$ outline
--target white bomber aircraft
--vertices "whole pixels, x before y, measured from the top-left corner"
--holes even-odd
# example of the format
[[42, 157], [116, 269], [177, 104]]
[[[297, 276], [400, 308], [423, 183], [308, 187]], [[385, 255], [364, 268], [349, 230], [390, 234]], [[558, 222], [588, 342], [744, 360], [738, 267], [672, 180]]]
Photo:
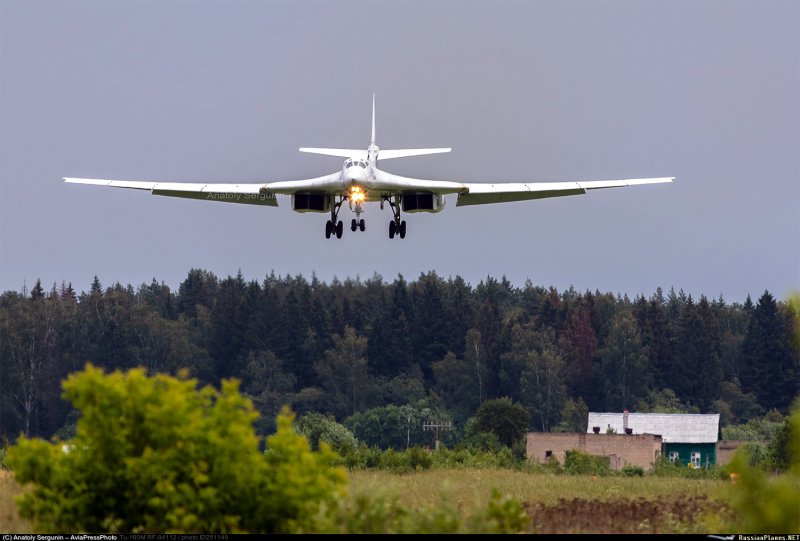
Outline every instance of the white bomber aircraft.
[[299, 148], [303, 152], [346, 158], [340, 171], [312, 179], [249, 184], [185, 183], [73, 178], [64, 177], [64, 182], [146, 190], [155, 195], [270, 206], [278, 206], [276, 195], [291, 196], [293, 210], [297, 212], [330, 212], [330, 217], [325, 226], [325, 238], [342, 238], [344, 226], [338, 215], [344, 201], [356, 213], [350, 224], [351, 231], [365, 231], [365, 221], [361, 216], [366, 202], [379, 202], [382, 210], [387, 203], [394, 214], [389, 224], [389, 238], [406, 238], [406, 221], [401, 219], [401, 212], [439, 212], [445, 207], [444, 195], [457, 194], [457, 206], [508, 202], [584, 194], [589, 190], [671, 182], [675, 177], [617, 180], [533, 183], [466, 183], [451, 181], [414, 179], [391, 174], [378, 168], [378, 160], [451, 152], [449, 148], [382, 150], [375, 144], [375, 96], [373, 95], [371, 143], [366, 150], [323, 148]]

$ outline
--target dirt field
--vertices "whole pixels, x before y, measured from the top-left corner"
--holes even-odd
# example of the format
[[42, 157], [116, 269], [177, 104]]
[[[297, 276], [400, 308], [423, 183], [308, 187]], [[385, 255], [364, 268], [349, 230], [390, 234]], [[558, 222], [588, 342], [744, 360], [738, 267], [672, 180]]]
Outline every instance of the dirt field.
[[538, 533], [707, 533], [706, 518], [709, 514], [726, 514], [730, 511], [721, 503], [704, 496], [697, 496], [684, 499], [674, 497], [649, 500], [643, 498], [606, 501], [596, 501], [579, 499], [561, 500], [553, 505], [538, 503], [526, 503], [525, 507]]

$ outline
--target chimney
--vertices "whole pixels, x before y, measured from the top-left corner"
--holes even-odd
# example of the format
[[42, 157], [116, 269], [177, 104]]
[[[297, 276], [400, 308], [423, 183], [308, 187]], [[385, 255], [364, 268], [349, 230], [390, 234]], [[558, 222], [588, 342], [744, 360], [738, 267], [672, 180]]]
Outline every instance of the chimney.
[[627, 408], [623, 410], [623, 425], [624, 433], [629, 434], [633, 433], [632, 432], [632, 428], [629, 432], [628, 422], [629, 412]]

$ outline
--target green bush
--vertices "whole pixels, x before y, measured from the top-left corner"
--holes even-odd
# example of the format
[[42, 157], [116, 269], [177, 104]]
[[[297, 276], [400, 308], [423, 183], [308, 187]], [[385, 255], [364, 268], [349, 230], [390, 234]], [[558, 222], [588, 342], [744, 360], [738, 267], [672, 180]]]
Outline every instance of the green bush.
[[728, 475], [727, 469], [722, 467], [714, 466], [707, 468], [692, 468], [677, 461], [673, 463], [666, 458], [663, 458], [654, 464], [652, 474], [661, 477], [677, 477], [693, 479], [706, 479], [710, 480], [721, 479], [727, 479]]
[[[769, 461], [771, 468], [780, 472], [785, 472], [790, 468], [792, 461], [792, 437], [791, 418], [787, 417], [784, 421], [783, 425], [769, 445]], [[800, 400], [796, 409], [800, 410]], [[800, 435], [794, 435], [795, 438], [800, 437]]]
[[401, 473], [431, 469], [480, 468], [530, 469], [534, 467], [525, 460], [518, 459], [512, 450], [506, 447], [502, 447], [496, 452], [478, 450], [466, 447], [458, 447], [454, 449], [448, 449], [444, 447], [431, 451], [416, 447], [401, 451], [390, 449], [384, 451], [363, 444], [357, 448], [348, 452], [342, 456], [341, 463], [351, 470], [384, 470]]
[[19, 513], [43, 531], [122, 532], [292, 532], [322, 509], [333, 504], [343, 492], [347, 481], [344, 469], [332, 465], [336, 455], [324, 444], [320, 453], [311, 452], [306, 438], [297, 435], [292, 427], [293, 416], [286, 410], [278, 417], [278, 432], [267, 439], [268, 452], [262, 454], [252, 425], [257, 416], [250, 401], [239, 395], [236, 381], [223, 382], [221, 392], [208, 387], [198, 390], [196, 380], [159, 375], [148, 378], [143, 369], [106, 374], [88, 364], [85, 371], [71, 375], [63, 384], [64, 396], [81, 412], [74, 438], [61, 443], [21, 437], [17, 445], [9, 449], [8, 460], [18, 482], [30, 486], [18, 499]]
[[568, 450], [565, 454], [565, 458], [563, 470], [567, 473], [572, 475], [581, 474], [587, 474], [606, 475], [610, 472], [609, 461], [609, 457], [592, 455], [575, 450]]
[[763, 444], [759, 442], [755, 442], [751, 441], [746, 443], [741, 446], [741, 451], [747, 458], [748, 465], [755, 468], [766, 469], [769, 464], [769, 455], [768, 448]]
[[496, 399], [487, 400], [482, 403], [476, 412], [474, 429], [475, 433], [487, 432], [495, 434], [503, 446], [511, 447], [519, 440], [523, 439], [528, 430], [530, 418], [530, 412], [523, 406], [514, 402], [508, 397]]
[[331, 448], [339, 454], [343, 455], [352, 451], [358, 446], [358, 442], [352, 432], [343, 425], [335, 421], [333, 417], [324, 415], [319, 413], [309, 413], [304, 415], [295, 421], [295, 428], [299, 434], [305, 435], [314, 450], [318, 450], [320, 442], [325, 442], [329, 444]]
[[623, 476], [632, 477], [644, 477], [644, 470], [642, 467], [634, 465], [625, 465], [620, 471]]
[[796, 406], [789, 420], [788, 447], [788, 461], [786, 471], [781, 475], [771, 476], [756, 468], [750, 466], [746, 449], [738, 451], [729, 467], [732, 474], [736, 476], [734, 486], [725, 491], [733, 510], [734, 523], [720, 526], [716, 524], [711, 525], [714, 529], [744, 533], [776, 534], [800, 531], [800, 513], [798, 513], [798, 494], [800, 494], [800, 407]]
[[723, 426], [721, 430], [723, 440], [767, 441], [772, 440], [778, 433], [784, 425], [784, 420], [777, 420], [773, 412], [771, 412], [761, 418], [750, 419], [745, 424]]

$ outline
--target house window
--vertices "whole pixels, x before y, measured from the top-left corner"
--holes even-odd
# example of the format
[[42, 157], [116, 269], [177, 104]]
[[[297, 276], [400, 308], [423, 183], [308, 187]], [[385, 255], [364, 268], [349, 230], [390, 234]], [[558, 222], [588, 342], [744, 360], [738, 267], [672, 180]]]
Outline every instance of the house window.
[[700, 468], [701, 466], [701, 453], [699, 452], [693, 451], [691, 454], [691, 463], [692, 467], [696, 468]]
[[545, 458], [548, 459], [552, 458], [553, 452], [552, 454], [552, 450], [546, 450], [545, 453]]
[[679, 459], [679, 453], [676, 451], [670, 451], [669, 454], [669, 461], [672, 463], [676, 463]]

